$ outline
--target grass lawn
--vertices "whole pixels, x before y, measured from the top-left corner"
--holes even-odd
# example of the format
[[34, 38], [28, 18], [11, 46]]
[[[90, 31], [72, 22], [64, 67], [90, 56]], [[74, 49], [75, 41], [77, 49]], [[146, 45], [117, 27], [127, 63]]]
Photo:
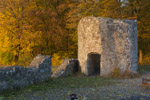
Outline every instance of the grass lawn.
[[150, 65], [144, 65], [146, 66], [142, 65], [144, 66], [138, 66], [138, 70], [141, 74], [145, 72], [150, 72]]
[[7, 97], [16, 96], [31, 92], [32, 94], [32, 92], [41, 91], [47, 91], [51, 89], [60, 89], [75, 88], [80, 88], [93, 87], [104, 86], [113, 84], [118, 83], [112, 80], [113, 79], [99, 77], [99, 76], [88, 77], [80, 75], [72, 75], [72, 76], [61, 78], [53, 79], [49, 79], [44, 82], [37, 84], [28, 86], [28, 87], [13, 91], [8, 91], [2, 94], [0, 94], [0, 97], [4, 97], [3, 98]]

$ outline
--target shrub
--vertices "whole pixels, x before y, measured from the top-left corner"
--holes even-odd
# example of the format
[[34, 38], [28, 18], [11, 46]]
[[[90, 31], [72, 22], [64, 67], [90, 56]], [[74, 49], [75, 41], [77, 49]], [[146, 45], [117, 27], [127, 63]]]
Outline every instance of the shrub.
[[112, 72], [111, 75], [111, 77], [115, 78], [119, 78], [121, 74], [120, 72], [120, 68], [116, 67], [115, 67]]
[[133, 78], [138, 76], [138, 73], [134, 73], [128, 70], [125, 71], [125, 72], [121, 74], [121, 77], [124, 78]]
[[126, 70], [122, 73], [120, 72], [120, 68], [116, 67], [117, 68], [114, 68], [111, 74], [111, 77], [116, 78], [133, 78], [139, 76], [139, 74], [138, 73], [134, 73], [129, 70]]

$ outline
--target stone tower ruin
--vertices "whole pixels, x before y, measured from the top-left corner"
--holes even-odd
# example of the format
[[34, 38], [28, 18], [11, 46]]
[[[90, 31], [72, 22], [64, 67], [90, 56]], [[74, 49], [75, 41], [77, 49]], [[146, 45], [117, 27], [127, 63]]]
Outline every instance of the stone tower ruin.
[[119, 68], [121, 72], [126, 72], [124, 71], [129, 70], [131, 72], [136, 73], [137, 71], [137, 61], [138, 57], [137, 50], [137, 21], [135, 20], [119, 20], [108, 18], [94, 17], [90, 16], [92, 17], [86, 17], [81, 19], [78, 26], [78, 58], [81, 69], [81, 71], [87, 75], [93, 75], [98, 73], [102, 76], [107, 76], [111, 74], [114, 69], [115, 68]]

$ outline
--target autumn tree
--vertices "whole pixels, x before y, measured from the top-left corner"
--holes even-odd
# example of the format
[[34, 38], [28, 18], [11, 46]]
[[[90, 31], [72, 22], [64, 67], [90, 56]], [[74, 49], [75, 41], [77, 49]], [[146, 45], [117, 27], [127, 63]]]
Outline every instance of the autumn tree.
[[56, 59], [55, 63], [58, 64], [57, 60], [65, 58], [77, 58], [77, 49], [78, 45], [77, 28], [79, 22], [82, 18], [87, 16], [106, 17], [118, 19], [137, 19], [138, 25], [138, 37], [139, 49], [143, 51], [143, 55], [149, 55], [150, 45], [150, 21], [149, 23], [150, 17], [149, 11], [150, 5], [150, 0], [1, 0], [0, 3], [0, 49], [0, 63], [5, 64], [11, 64], [11, 65], [28, 63], [33, 57], [40, 53], [40, 54], [51, 55], [52, 59]]
[[31, 49], [35, 44], [32, 43], [32, 39], [34, 38], [33, 34], [36, 36], [36, 37], [38, 36], [37, 33], [33, 33], [31, 25], [30, 26], [27, 22], [27, 16], [28, 10], [30, 6], [28, 6], [29, 4], [29, 0], [1, 0], [0, 3], [1, 7], [3, 8], [1, 12], [0, 20], [1, 24], [0, 22], [1, 33], [0, 31], [1, 38], [0, 36], [1, 42], [0, 47], [2, 48], [0, 51], [0, 55], [3, 60], [7, 65], [7, 63], [12, 64], [14, 65], [17, 62], [23, 58], [24, 58], [24, 55], [29, 55], [32, 50]]
[[68, 52], [68, 44], [69, 38], [67, 29], [64, 27], [66, 26], [65, 15], [68, 10], [67, 5], [69, 0], [67, 1], [68, 0], [63, 1], [59, 0], [34, 0], [36, 4], [35, 8], [32, 9], [31, 12], [30, 16], [31, 22], [30, 22], [32, 25], [35, 31], [40, 31], [42, 34], [41, 40], [40, 53], [44, 54], [48, 54], [52, 55], [57, 52], [62, 51], [63, 53]]
[[149, 58], [150, 52], [149, 53], [150, 49], [150, 27], [149, 29], [150, 25], [150, 21], [149, 23], [150, 17], [150, 1], [148, 0], [128, 0], [128, 2], [126, 4], [126, 17], [129, 19], [137, 19], [138, 27], [138, 42], [139, 56], [142, 55], [144, 55], [147, 60], [146, 62], [148, 62], [149, 59], [150, 61], [150, 56]]

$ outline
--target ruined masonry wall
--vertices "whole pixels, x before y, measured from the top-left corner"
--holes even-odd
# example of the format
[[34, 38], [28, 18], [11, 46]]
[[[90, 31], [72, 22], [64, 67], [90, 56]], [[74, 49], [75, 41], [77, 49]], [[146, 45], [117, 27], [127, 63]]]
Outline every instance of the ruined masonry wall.
[[116, 20], [108, 18], [99, 18], [100, 24], [100, 32], [102, 37], [101, 39], [102, 45], [102, 49], [101, 66], [101, 75], [107, 75], [112, 72], [115, 67], [121, 68], [120, 69], [121, 72], [125, 72], [127, 70], [132, 71], [130, 72], [136, 73], [137, 71], [138, 52], [137, 49], [137, 24], [136, 20]]
[[62, 63], [58, 68], [52, 75], [52, 77], [56, 77], [55, 78], [68, 76], [72, 74], [73, 74], [78, 71], [78, 60], [76, 59], [71, 58], [73, 59], [64, 59]]
[[86, 65], [87, 65], [87, 55], [92, 52], [95, 52], [101, 55], [100, 66], [101, 66], [100, 71], [101, 76], [106, 76], [110, 74], [113, 70], [113, 69], [117, 67], [120, 68], [121, 72], [128, 70], [135, 73], [137, 72], [137, 58], [138, 60], [137, 53], [137, 24], [136, 20], [118, 20], [109, 18], [93, 17], [87, 17], [80, 20], [78, 27], [78, 58], [81, 68], [82, 72], [88, 75], [87, 70], [88, 69]]
[[87, 54], [92, 53], [90, 52], [95, 53], [95, 52], [101, 54], [102, 51], [101, 46], [101, 35], [99, 33], [100, 29], [99, 31], [99, 25], [100, 23], [98, 18], [94, 17], [89, 17], [85, 18], [81, 19], [81, 20], [78, 26], [78, 57], [79, 63], [81, 67], [81, 71], [86, 74], [87, 74], [88, 70], [87, 69]]
[[[32, 66], [28, 66], [30, 67], [28, 68], [17, 66], [6, 67], [0, 68], [0, 92], [2, 92], [8, 89], [13, 89], [21, 87], [24, 87], [28, 85], [43, 81], [46, 79], [50, 78], [51, 76], [51, 57], [49, 56], [38, 55], [33, 61]], [[39, 59], [41, 60], [36, 63], [35, 64], [36, 60], [40, 60]]]

